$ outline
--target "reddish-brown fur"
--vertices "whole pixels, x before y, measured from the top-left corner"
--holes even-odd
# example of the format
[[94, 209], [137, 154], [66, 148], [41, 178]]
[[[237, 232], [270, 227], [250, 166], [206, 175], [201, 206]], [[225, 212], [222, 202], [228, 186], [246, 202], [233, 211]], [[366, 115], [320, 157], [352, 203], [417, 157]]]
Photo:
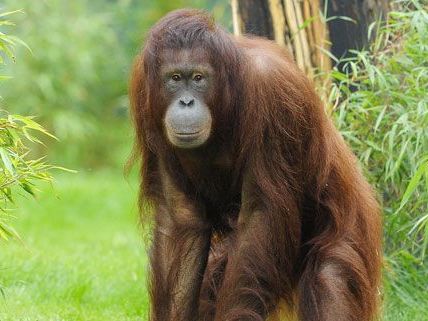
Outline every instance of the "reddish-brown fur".
[[[361, 174], [357, 161], [328, 117], [310, 81], [297, 67], [285, 50], [268, 40], [231, 36], [214, 23], [210, 15], [194, 10], [179, 10], [169, 14], [152, 28], [143, 51], [136, 60], [131, 81], [130, 95], [136, 134], [136, 153], [141, 156], [141, 199], [149, 199], [155, 208], [155, 226], [151, 256], [151, 321], [230, 320], [263, 320], [274, 317], [281, 300], [303, 321], [370, 321], [376, 319], [381, 256], [381, 233], [379, 208], [371, 188]], [[213, 115], [213, 132], [207, 144], [194, 150], [180, 150], [170, 145], [165, 137], [162, 121], [167, 106], [165, 98], [161, 96], [159, 70], [169, 50], [179, 56], [182, 49], [202, 49], [215, 72], [217, 85], [208, 104]]]

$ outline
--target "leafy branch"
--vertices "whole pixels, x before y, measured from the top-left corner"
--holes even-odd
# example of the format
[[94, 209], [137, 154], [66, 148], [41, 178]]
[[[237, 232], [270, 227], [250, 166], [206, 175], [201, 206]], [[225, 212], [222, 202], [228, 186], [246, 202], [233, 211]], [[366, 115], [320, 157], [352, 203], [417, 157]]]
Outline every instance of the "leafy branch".
[[[28, 194], [35, 195], [35, 181], [51, 181], [52, 177], [49, 171], [55, 168], [61, 168], [45, 163], [44, 157], [34, 159], [30, 157], [30, 149], [27, 145], [31, 143], [39, 144], [43, 144], [37, 136], [44, 135], [56, 139], [31, 117], [10, 114], [0, 106], [0, 239], [8, 240], [10, 237], [17, 236], [17, 232], [8, 224], [12, 216], [8, 212], [10, 204], [14, 203], [14, 196], [17, 190], [21, 190]], [[14, 49], [17, 44], [23, 45], [29, 49], [27, 45], [20, 39], [6, 33], [0, 29], [0, 65], [5, 65], [7, 60], [15, 61], [14, 53]], [[13, 22], [7, 19], [11, 15], [15, 14], [22, 11], [19, 10], [0, 13], [0, 28], [7, 26], [14, 26]], [[0, 75], [0, 80], [8, 79], [8, 76]]]

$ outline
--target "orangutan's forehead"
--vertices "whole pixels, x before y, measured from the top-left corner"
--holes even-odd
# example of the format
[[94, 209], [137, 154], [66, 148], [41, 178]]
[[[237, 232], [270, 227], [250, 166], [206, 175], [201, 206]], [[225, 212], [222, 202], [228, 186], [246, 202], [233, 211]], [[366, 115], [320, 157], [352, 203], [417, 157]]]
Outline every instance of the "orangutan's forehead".
[[204, 65], [209, 64], [209, 57], [208, 52], [204, 49], [200, 47], [188, 49], [179, 49], [181, 50], [173, 49], [168, 49], [164, 50], [160, 57], [162, 65], [173, 64], [193, 64]]

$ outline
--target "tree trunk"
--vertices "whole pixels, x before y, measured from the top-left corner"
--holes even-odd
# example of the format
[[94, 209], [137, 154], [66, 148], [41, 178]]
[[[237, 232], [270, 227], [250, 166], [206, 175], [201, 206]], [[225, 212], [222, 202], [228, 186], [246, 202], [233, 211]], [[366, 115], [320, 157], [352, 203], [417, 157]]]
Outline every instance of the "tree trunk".
[[[349, 49], [360, 49], [368, 43], [368, 29], [370, 24], [380, 16], [385, 16], [388, 8], [388, 0], [245, 0], [231, 0], [235, 34], [252, 34], [265, 37], [274, 40], [281, 45], [287, 47], [294, 56], [297, 63], [300, 68], [311, 74], [315, 68], [322, 71], [331, 69], [331, 58], [325, 53], [330, 50], [335, 57], [343, 57], [348, 55]], [[326, 1], [327, 13], [325, 18], [324, 1]]]
[[[328, 23], [330, 38], [332, 44], [331, 49], [332, 54], [338, 58], [349, 56], [349, 49], [362, 49], [366, 47], [372, 39], [370, 39], [368, 34], [370, 25], [379, 19], [385, 18], [388, 11], [388, 0], [326, 0], [328, 8], [328, 17], [338, 16], [339, 18], [331, 19]], [[348, 17], [354, 21], [348, 21], [339, 17]]]

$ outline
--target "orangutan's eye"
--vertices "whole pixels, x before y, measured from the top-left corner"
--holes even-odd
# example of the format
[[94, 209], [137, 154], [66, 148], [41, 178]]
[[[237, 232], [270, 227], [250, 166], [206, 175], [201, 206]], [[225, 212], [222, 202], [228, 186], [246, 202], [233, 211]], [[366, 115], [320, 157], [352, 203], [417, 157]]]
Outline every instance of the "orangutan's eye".
[[196, 74], [195, 76], [194, 74], [193, 80], [198, 82], [202, 80], [203, 78], [204, 77], [200, 74]]
[[173, 74], [171, 78], [172, 78], [172, 80], [176, 81], [180, 81], [181, 80], [181, 76], [178, 74]]

